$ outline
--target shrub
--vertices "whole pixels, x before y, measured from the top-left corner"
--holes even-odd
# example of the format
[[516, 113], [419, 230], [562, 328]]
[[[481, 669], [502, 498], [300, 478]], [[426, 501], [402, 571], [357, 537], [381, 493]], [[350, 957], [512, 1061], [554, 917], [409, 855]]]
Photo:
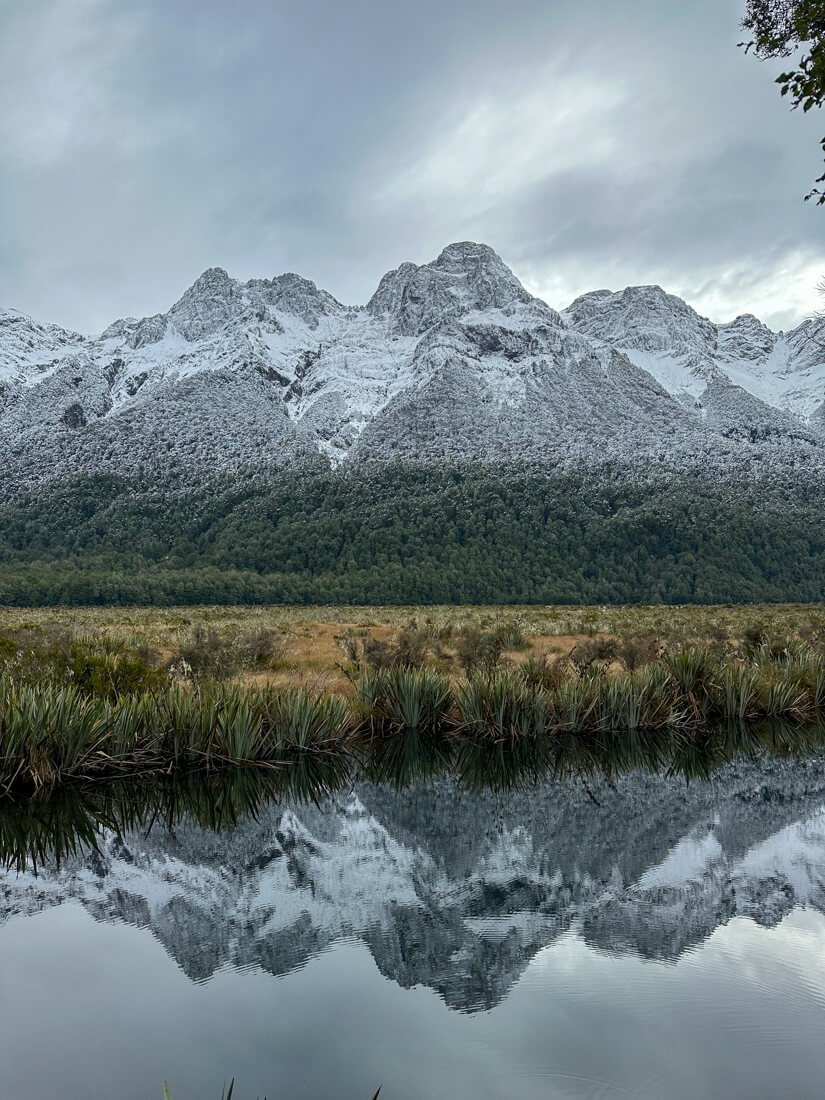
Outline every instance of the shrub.
[[420, 668], [425, 662], [428, 652], [430, 641], [426, 630], [419, 628], [415, 621], [411, 621], [401, 631], [397, 639], [394, 656], [394, 666], [407, 669]]
[[350, 660], [357, 671], [364, 665], [373, 669], [410, 668], [421, 668], [426, 660], [431, 641], [430, 637], [426, 630], [419, 629], [415, 621], [411, 621], [400, 632], [395, 642], [384, 641], [368, 635], [362, 637], [351, 632], [342, 636], [341, 641]]
[[532, 686], [541, 688], [551, 692], [557, 692], [569, 678], [569, 666], [566, 660], [557, 657], [550, 660], [546, 654], [542, 654], [538, 657], [531, 656], [521, 667], [522, 674], [526, 682]]
[[369, 636], [361, 642], [361, 659], [358, 664], [363, 664], [374, 669], [389, 669], [395, 665], [395, 653], [391, 643]]
[[114, 699], [120, 696], [160, 690], [169, 682], [165, 671], [156, 664], [152, 656], [129, 652], [97, 652], [85, 642], [71, 644], [69, 658], [68, 679], [78, 690], [95, 696]]
[[469, 679], [477, 675], [489, 677], [495, 674], [502, 666], [503, 645], [500, 638], [493, 634], [484, 633], [475, 628], [468, 628], [462, 634], [459, 640], [456, 652], [459, 663]]
[[528, 648], [531, 644], [524, 630], [524, 619], [515, 619], [499, 625], [493, 632], [493, 637], [506, 650], [520, 650]]
[[580, 676], [599, 666], [604, 669], [617, 658], [617, 642], [613, 639], [601, 639], [593, 637], [576, 645], [570, 653], [570, 660]]
[[216, 680], [227, 679], [245, 669], [276, 661], [283, 655], [286, 647], [286, 639], [276, 631], [263, 628], [243, 634], [232, 632], [222, 633], [214, 629], [197, 625], [188, 640], [180, 647], [178, 655], [171, 665], [172, 670], [186, 678]]
[[635, 635], [623, 639], [616, 647], [616, 657], [628, 671], [632, 672], [639, 668], [653, 663], [659, 655], [659, 640], [653, 635]]
[[250, 668], [266, 664], [271, 666], [283, 658], [287, 647], [287, 641], [284, 635], [276, 631], [266, 628], [259, 628], [253, 631], [239, 635], [235, 643], [241, 667]]

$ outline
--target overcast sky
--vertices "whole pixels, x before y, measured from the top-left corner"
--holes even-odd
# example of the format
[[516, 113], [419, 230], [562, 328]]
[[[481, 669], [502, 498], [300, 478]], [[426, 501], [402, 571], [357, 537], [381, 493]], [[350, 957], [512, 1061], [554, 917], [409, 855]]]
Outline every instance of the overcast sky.
[[224, 0], [0, 0], [0, 303], [81, 331], [98, 331], [116, 317], [165, 311], [205, 267], [216, 265], [243, 279], [297, 270], [352, 305], [366, 301], [383, 273], [403, 261], [427, 262], [452, 240], [473, 239], [492, 245], [531, 291], [559, 309], [584, 290], [657, 282], [717, 321], [753, 311], [778, 328], [790, 327], [818, 306], [815, 286], [825, 272], [825, 211], [801, 200], [821, 169], [818, 142], [825, 118], [790, 114], [771, 79], [777, 70], [742, 55], [739, 0]]

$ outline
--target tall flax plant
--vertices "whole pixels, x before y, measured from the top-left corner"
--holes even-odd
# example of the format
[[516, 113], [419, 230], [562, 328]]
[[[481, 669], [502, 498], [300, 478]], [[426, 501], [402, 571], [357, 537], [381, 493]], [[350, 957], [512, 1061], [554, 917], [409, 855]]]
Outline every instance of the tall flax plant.
[[124, 766], [128, 763], [136, 764], [156, 760], [159, 748], [158, 741], [164, 726], [163, 711], [160, 698], [152, 693], [130, 696], [122, 696], [113, 702], [106, 703], [109, 719], [109, 735], [105, 748], [106, 753], [112, 762], [118, 762]]
[[797, 721], [805, 721], [815, 716], [815, 708], [810, 694], [793, 678], [767, 678], [757, 673], [755, 678], [758, 706], [768, 718], [776, 718], [793, 719]]
[[488, 678], [475, 677], [457, 690], [455, 701], [457, 716], [456, 770], [464, 782], [471, 786], [487, 786], [504, 789], [535, 780], [544, 773], [549, 765], [553, 740], [550, 734], [547, 692], [529, 684], [518, 673], [500, 673]]
[[71, 688], [12, 686], [7, 683], [4, 688], [0, 733], [2, 737], [3, 772], [7, 786], [16, 780], [22, 780], [37, 789], [53, 785], [61, 776], [74, 776], [103, 765], [101, 753], [110, 731], [111, 716], [102, 701], [87, 698]]
[[342, 752], [352, 731], [352, 714], [348, 702], [338, 696], [320, 697], [298, 688], [262, 693], [261, 700], [268, 741], [277, 757], [286, 757], [296, 753]]
[[685, 720], [690, 717], [695, 721], [701, 721], [712, 707], [719, 670], [718, 666], [709, 652], [700, 648], [687, 647], [675, 653], [665, 654], [663, 661], [669, 675], [679, 694]]
[[394, 668], [365, 672], [358, 682], [356, 703], [361, 719], [361, 734], [366, 736], [369, 751], [364, 762], [367, 774], [376, 782], [390, 782], [399, 787], [448, 768], [452, 758], [448, 736], [452, 698], [448, 679], [431, 669]]
[[449, 679], [433, 670], [396, 667], [365, 672], [359, 680], [357, 687], [357, 701], [363, 713], [370, 733], [391, 734], [402, 732], [415, 732], [426, 737], [438, 737], [445, 732], [452, 700]]
[[551, 709], [554, 723], [561, 730], [567, 732], [576, 732], [599, 727], [599, 710], [602, 687], [600, 679], [586, 677], [579, 680], [567, 681], [551, 698]]
[[786, 679], [795, 684], [806, 696], [813, 711], [819, 713], [825, 711], [825, 661], [821, 653], [811, 651], [798, 655], [783, 668]]
[[599, 723], [602, 728], [616, 730], [633, 730], [658, 728], [678, 720], [673, 705], [673, 694], [670, 681], [665, 670], [652, 666], [630, 674], [602, 678], [600, 682], [599, 713]]
[[157, 698], [159, 723], [156, 734], [156, 751], [160, 757], [169, 758], [175, 766], [190, 766], [196, 764], [209, 763], [218, 722], [219, 702], [217, 692], [200, 686], [187, 690], [180, 686], [175, 686], [159, 694]]
[[538, 738], [549, 732], [547, 693], [541, 688], [530, 687], [520, 675], [501, 673], [488, 678], [476, 677], [460, 686], [456, 693], [456, 705], [459, 732], [465, 737], [497, 741], [514, 741], [524, 738]]
[[5, 800], [0, 806], [0, 867], [20, 873], [29, 869], [36, 874], [44, 864], [53, 863], [59, 866], [62, 861], [83, 852], [97, 850], [103, 822], [75, 791], [61, 795], [55, 795], [47, 799]]
[[729, 665], [721, 670], [717, 689], [718, 705], [723, 717], [730, 721], [743, 722], [758, 715], [758, 673], [753, 669], [738, 665]]
[[27, 722], [24, 709], [19, 706], [13, 698], [14, 692], [11, 684], [6, 678], [0, 678], [0, 782], [5, 789], [9, 789], [23, 771], [27, 758], [31, 729]]
[[272, 756], [271, 744], [265, 736], [261, 710], [252, 694], [241, 687], [231, 687], [219, 691], [214, 699], [216, 719], [209, 756], [215, 757], [223, 763], [246, 764], [270, 760]]

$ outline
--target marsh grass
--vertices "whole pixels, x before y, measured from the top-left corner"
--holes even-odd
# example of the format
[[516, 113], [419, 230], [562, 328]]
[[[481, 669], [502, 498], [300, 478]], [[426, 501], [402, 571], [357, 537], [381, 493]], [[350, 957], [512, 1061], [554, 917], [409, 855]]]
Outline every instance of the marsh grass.
[[35, 794], [64, 782], [154, 771], [185, 772], [234, 768], [291, 769], [333, 785], [355, 760], [369, 758], [375, 774], [389, 776], [421, 774], [452, 761], [460, 768], [505, 770], [508, 756], [516, 767], [541, 769], [551, 760], [608, 758], [635, 736], [679, 737], [685, 752], [713, 730], [782, 721], [798, 726], [825, 717], [825, 662], [819, 645], [799, 642], [754, 645], [750, 652], [723, 653], [716, 647], [683, 646], [631, 671], [607, 665], [608, 652], [597, 638], [580, 659], [531, 655], [521, 666], [478, 668], [458, 683], [433, 666], [362, 668], [347, 697], [317, 694], [300, 688], [250, 687], [231, 682], [174, 683], [150, 692], [99, 695], [75, 686], [19, 682], [9, 675], [0, 678], [0, 791], [25, 790]]
[[65, 780], [140, 773], [144, 771], [286, 766], [309, 756], [341, 755], [354, 727], [351, 707], [339, 697], [317, 697], [300, 690], [250, 690], [237, 685], [209, 684], [186, 689], [177, 685], [154, 694], [123, 697], [113, 701], [87, 696], [72, 687], [59, 688], [22, 686], [0, 679], [0, 788], [7, 792], [18, 787], [37, 792]]
[[400, 733], [416, 732], [424, 738], [441, 736], [447, 723], [452, 701], [450, 680], [435, 670], [397, 667], [370, 671], [361, 676], [357, 685], [356, 700], [369, 735], [384, 736]]

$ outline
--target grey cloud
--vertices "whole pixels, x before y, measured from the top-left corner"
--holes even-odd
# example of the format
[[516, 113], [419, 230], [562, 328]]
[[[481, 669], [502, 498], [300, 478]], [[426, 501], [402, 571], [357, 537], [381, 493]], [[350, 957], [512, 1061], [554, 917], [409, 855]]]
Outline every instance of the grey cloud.
[[825, 215], [800, 201], [818, 166], [818, 119], [790, 117], [771, 82], [772, 72], [737, 51], [741, 8], [735, 0], [698, 0], [690, 5], [592, 0], [562, 5], [540, 0], [427, 0], [404, 5], [373, 0], [149, 0], [135, 7], [115, 0], [30, 0], [26, 5], [0, 3], [0, 133], [0, 302], [81, 330], [99, 330], [116, 316], [164, 310], [204, 268], [216, 264], [243, 278], [295, 269], [349, 302], [365, 302], [383, 272], [406, 259], [428, 261], [450, 240], [472, 237], [491, 243], [528, 283], [561, 305], [584, 288], [656, 281], [718, 312], [769, 309], [773, 322], [798, 320], [813, 298], [814, 272], [825, 265]]

